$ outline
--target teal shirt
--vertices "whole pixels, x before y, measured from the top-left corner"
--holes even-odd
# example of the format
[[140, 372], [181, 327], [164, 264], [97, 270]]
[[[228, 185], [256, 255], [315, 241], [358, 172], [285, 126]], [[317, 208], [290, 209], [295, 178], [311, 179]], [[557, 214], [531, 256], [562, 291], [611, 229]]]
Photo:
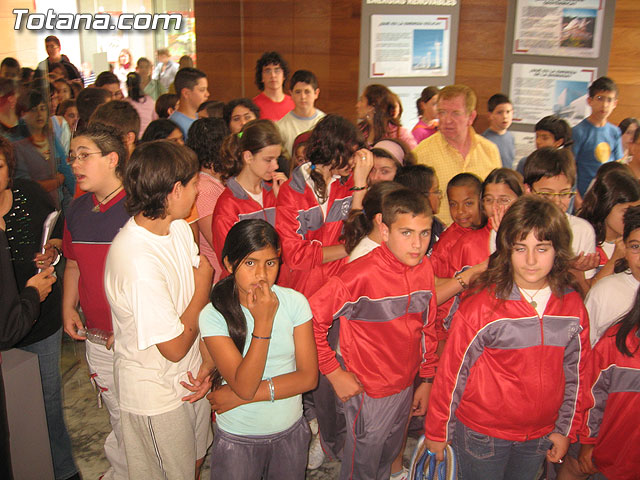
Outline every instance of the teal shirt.
[[[302, 294], [294, 290], [274, 285], [272, 289], [278, 298], [279, 304], [274, 321], [268, 353], [262, 380], [296, 371], [294, 335], [294, 328], [311, 320], [312, 314], [307, 300]], [[300, 394], [272, 402], [256, 402], [240, 406], [221, 414], [216, 415], [217, 426], [226, 432], [237, 435], [268, 435], [281, 432], [292, 426], [302, 415], [302, 399]], [[230, 336], [224, 317], [209, 303], [202, 311], [199, 318], [199, 324], [202, 337], [217, 336]], [[243, 353], [243, 358], [248, 350], [255, 321], [247, 308], [241, 307], [247, 321], [247, 336]]]

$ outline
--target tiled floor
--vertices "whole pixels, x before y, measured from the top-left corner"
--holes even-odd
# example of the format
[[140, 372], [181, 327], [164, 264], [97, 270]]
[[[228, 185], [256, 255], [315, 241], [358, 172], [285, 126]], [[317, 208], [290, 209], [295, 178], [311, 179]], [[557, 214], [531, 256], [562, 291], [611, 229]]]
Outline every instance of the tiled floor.
[[[62, 364], [65, 416], [69, 432], [72, 439], [75, 458], [84, 480], [97, 480], [101, 474], [107, 470], [109, 466], [104, 454], [103, 445], [106, 437], [110, 430], [108, 415], [105, 408], [97, 408], [97, 394], [93, 389], [88, 377], [88, 372], [84, 352], [84, 343], [71, 340], [65, 335], [63, 340], [62, 357]], [[307, 472], [306, 480], [328, 480], [337, 478], [341, 463], [326, 461], [319, 469]], [[408, 461], [416, 441], [410, 437], [405, 454], [405, 465]], [[202, 476], [205, 480], [209, 479], [207, 458]]]

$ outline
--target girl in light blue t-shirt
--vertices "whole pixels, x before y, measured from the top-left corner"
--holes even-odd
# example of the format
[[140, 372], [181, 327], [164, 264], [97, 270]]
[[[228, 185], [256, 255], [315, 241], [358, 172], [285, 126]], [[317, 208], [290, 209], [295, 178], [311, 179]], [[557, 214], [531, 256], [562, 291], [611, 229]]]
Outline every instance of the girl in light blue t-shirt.
[[243, 220], [232, 227], [227, 235], [222, 252], [223, 265], [231, 274], [216, 284], [211, 292], [211, 303], [201, 312], [199, 321], [201, 334], [217, 368], [214, 390], [208, 397], [216, 414], [216, 425], [211, 464], [211, 479], [304, 479], [310, 435], [308, 424], [302, 416], [301, 394], [316, 387], [318, 366], [309, 305], [305, 297], [296, 291], [274, 285], [280, 265], [280, 242], [275, 229], [263, 220]]

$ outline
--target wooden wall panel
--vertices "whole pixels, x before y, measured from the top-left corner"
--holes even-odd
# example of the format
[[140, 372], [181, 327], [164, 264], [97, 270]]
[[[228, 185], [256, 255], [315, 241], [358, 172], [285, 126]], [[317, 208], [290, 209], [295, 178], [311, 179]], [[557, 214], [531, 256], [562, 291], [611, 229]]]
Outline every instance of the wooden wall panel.
[[[318, 78], [321, 91], [317, 106], [324, 111], [340, 113], [355, 121], [355, 100], [357, 96], [357, 81], [360, 17], [360, 0], [346, 0], [315, 1], [307, 0], [263, 0], [227, 1], [195, 0], [196, 24], [196, 46], [198, 53], [198, 66], [208, 74], [212, 98], [227, 100], [243, 95], [250, 98], [258, 93], [254, 80], [255, 61], [266, 51], [276, 50], [288, 61], [291, 73], [298, 69], [312, 70]], [[207, 11], [208, 15], [200, 16], [200, 11]]]
[[[361, 0], [195, 0], [198, 65], [209, 76], [212, 98], [227, 100], [242, 95], [252, 98], [257, 92], [254, 82], [254, 63], [265, 50], [277, 50], [287, 59], [292, 72], [302, 68], [312, 70], [318, 76], [321, 92], [317, 106], [327, 112], [337, 112], [355, 121], [355, 104], [358, 94], [358, 76]], [[500, 91], [503, 62], [508, 0], [462, 0], [461, 4], [456, 73], [456, 83], [463, 83], [473, 87], [478, 96], [478, 117], [474, 126], [480, 132], [487, 128], [486, 107], [488, 97]], [[628, 116], [640, 116], [640, 0], [617, 0], [609, 73], [620, 87], [620, 101], [611, 119], [615, 123]], [[244, 14], [244, 32], [241, 28], [241, 10]], [[244, 40], [244, 55], [240, 46]]]
[[458, 39], [458, 47], [456, 69], [456, 83], [464, 84], [474, 89], [478, 98], [477, 110], [478, 114], [474, 127], [479, 134], [488, 127], [487, 112], [487, 101], [493, 94], [501, 92], [501, 87], [508, 0], [463, 0], [460, 6], [460, 25]]
[[616, 124], [626, 117], [640, 117], [640, 2], [636, 0], [617, 0], [616, 7], [608, 74], [617, 84], [619, 88], [619, 98], [618, 105], [609, 119]]

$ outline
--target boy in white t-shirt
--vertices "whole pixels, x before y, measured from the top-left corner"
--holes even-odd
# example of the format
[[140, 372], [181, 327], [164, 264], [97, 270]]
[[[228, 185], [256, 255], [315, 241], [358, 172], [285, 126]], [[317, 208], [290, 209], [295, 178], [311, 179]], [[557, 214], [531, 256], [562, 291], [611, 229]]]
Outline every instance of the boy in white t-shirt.
[[298, 135], [306, 131], [312, 130], [317, 123], [326, 115], [323, 112], [315, 107], [315, 102], [318, 98], [320, 91], [316, 77], [312, 72], [305, 70], [298, 70], [293, 75], [290, 82], [291, 94], [295, 107], [281, 119], [277, 123], [286, 150], [293, 156], [292, 147], [295, 140]]
[[190, 228], [184, 219], [190, 212], [196, 196], [198, 164], [194, 154], [186, 148], [165, 140], [145, 143], [137, 148], [125, 167], [124, 184], [127, 195], [126, 208], [132, 216], [114, 239], [106, 261], [105, 274], [105, 292], [111, 308], [114, 331], [114, 371], [121, 412], [123, 436], [130, 478], [165, 478], [193, 480], [212, 439], [209, 402], [203, 398], [209, 390], [212, 362], [199, 336], [198, 313], [208, 302], [212, 276], [212, 270], [205, 257], [200, 256]]
[[600, 258], [596, 252], [595, 232], [593, 228], [586, 220], [566, 213], [575, 194], [573, 187], [576, 177], [576, 168], [574, 159], [569, 150], [550, 147], [544, 147], [535, 151], [526, 159], [523, 170], [524, 183], [527, 191], [548, 199], [557, 205], [567, 216], [572, 232], [572, 245], [573, 253], [577, 256], [572, 265], [572, 272], [585, 291], [589, 290], [588, 282], [584, 279], [593, 277]]

